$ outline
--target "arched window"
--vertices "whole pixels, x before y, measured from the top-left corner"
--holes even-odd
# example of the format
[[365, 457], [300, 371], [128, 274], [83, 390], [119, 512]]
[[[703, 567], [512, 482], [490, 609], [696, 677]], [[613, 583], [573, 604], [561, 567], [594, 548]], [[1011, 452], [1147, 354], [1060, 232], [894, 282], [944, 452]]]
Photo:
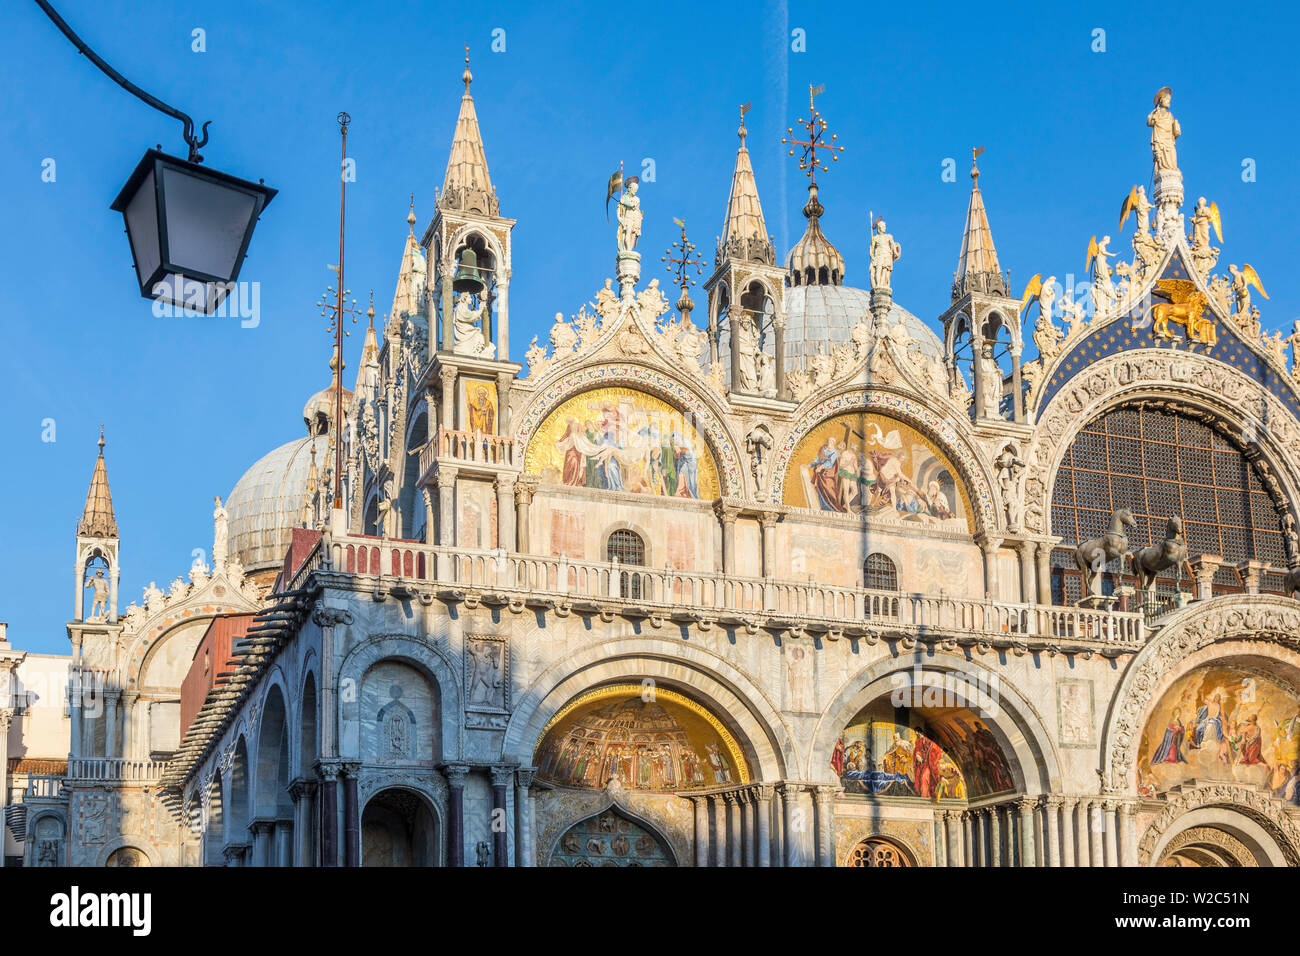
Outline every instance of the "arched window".
[[891, 841], [880, 838], [871, 838], [861, 842], [854, 848], [849, 861], [849, 867], [908, 867], [912, 865], [907, 853]]
[[[646, 553], [644, 541], [636, 532], [626, 529], [617, 529], [611, 533], [607, 541], [606, 556], [607, 561], [628, 565], [644, 566], [646, 562]], [[619, 573], [619, 592], [621, 596], [637, 599], [641, 597], [642, 591], [641, 574], [634, 572], [623, 572]]]
[[[1128, 531], [1129, 549], [1136, 550], [1164, 541], [1168, 517], [1181, 516], [1190, 558], [1207, 553], [1225, 559], [1214, 578], [1214, 593], [1242, 589], [1236, 565], [1251, 558], [1267, 562], [1277, 568], [1285, 567], [1287, 556], [1278, 507], [1254, 467], [1237, 446], [1209, 424], [1185, 414], [1135, 403], [1110, 409], [1081, 428], [1062, 461], [1052, 492], [1052, 532], [1063, 539], [1052, 555], [1053, 602], [1073, 604], [1082, 596], [1082, 584], [1072, 553], [1079, 542], [1104, 534], [1112, 511], [1128, 507], [1139, 523]], [[1175, 583], [1172, 569], [1157, 580], [1157, 591], [1172, 591]], [[1266, 576], [1263, 585], [1267, 590], [1278, 575]], [[1111, 588], [1111, 574], [1106, 574], [1105, 587]], [[1192, 584], [1183, 576], [1184, 591]], [[1127, 584], [1135, 581], [1126, 573]]]
[[883, 554], [876, 552], [868, 555], [864, 563], [864, 587], [876, 590], [898, 590], [898, 578], [896, 566], [890, 558]]

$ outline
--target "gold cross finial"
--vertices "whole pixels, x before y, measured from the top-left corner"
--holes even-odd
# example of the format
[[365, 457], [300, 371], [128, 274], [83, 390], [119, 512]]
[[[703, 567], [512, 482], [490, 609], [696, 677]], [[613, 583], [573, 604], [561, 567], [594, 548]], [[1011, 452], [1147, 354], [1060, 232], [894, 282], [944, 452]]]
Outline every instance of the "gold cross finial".
[[465, 44], [465, 68], [462, 77], [467, 94], [473, 78], [470, 69], [469, 44]]
[[[823, 137], [828, 125], [815, 108], [814, 97], [825, 91], [825, 84], [814, 86], [810, 84], [809, 89], [810, 114], [807, 120], [799, 119], [795, 122], [806, 132], [808, 138], [802, 141], [793, 138], [794, 134], [793, 127], [787, 129], [788, 137], [782, 137], [782, 143], [803, 148], [799, 163], [799, 169], [805, 172], [815, 185], [816, 170], [827, 171], [828, 167], [818, 155], [819, 150], [829, 152], [832, 162], [838, 161], [838, 154], [845, 148], [834, 144], [838, 134], [831, 133], [829, 142], [824, 141]], [[795, 150], [791, 147], [788, 155], [795, 156]]]

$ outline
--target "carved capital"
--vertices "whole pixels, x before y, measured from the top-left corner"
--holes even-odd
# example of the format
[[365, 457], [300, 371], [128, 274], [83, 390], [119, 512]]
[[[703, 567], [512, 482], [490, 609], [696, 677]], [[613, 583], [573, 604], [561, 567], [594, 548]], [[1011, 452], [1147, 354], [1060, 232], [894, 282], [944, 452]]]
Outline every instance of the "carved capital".
[[462, 789], [464, 786], [465, 779], [470, 769], [468, 765], [464, 764], [443, 764], [440, 768], [447, 780], [449, 786], [453, 789]]
[[537, 771], [535, 767], [529, 767], [527, 768], [520, 768], [515, 771], [516, 781], [518, 787], [526, 791], [532, 787]]

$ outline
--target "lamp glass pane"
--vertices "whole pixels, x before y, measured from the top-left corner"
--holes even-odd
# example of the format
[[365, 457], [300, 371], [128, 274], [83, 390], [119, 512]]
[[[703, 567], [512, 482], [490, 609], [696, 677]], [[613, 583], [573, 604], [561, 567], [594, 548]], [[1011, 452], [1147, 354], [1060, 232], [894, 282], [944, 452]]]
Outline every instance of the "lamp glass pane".
[[169, 263], [177, 272], [189, 270], [228, 281], [233, 278], [245, 236], [257, 212], [258, 197], [191, 175], [184, 170], [163, 166], [163, 194], [165, 206]]
[[142, 285], [153, 275], [160, 265], [159, 230], [156, 203], [155, 177], [152, 171], [143, 180], [139, 188], [127, 205], [125, 215], [129, 237], [136, 262], [139, 280]]

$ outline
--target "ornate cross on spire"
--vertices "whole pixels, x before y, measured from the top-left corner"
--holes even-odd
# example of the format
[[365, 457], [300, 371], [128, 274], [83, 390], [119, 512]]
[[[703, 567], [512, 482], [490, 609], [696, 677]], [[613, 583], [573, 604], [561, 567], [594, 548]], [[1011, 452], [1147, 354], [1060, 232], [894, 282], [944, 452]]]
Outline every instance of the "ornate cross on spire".
[[[676, 307], [685, 317], [693, 308], [693, 303], [689, 295], [689, 287], [696, 284], [696, 280], [688, 276], [689, 268], [695, 267], [698, 274], [702, 275], [702, 261], [697, 253], [695, 244], [689, 240], [686, 233], [684, 220], [675, 217], [673, 222], [681, 228], [680, 240], [675, 240], [666, 251], [661, 261], [667, 263], [666, 270], [675, 273], [674, 283], [682, 290]], [[745, 107], [742, 111], [742, 131], [743, 129], [743, 114]]]
[[[799, 161], [799, 168], [815, 183], [815, 175], [818, 170], [825, 172], [828, 168], [818, 154], [818, 150], [828, 152], [833, 163], [838, 160], [838, 153], [843, 151], [844, 147], [834, 144], [838, 134], [831, 133], [830, 138], [831, 142], [825, 142], [824, 135], [827, 129], [827, 124], [815, 107], [815, 96], [825, 91], [825, 85], [809, 86], [809, 100], [810, 114], [808, 119], [799, 119], [795, 122], [803, 129], [807, 136], [806, 141], [794, 139], [793, 126], [787, 129], [788, 138], [783, 137], [781, 143], [796, 147], [802, 147], [802, 154]], [[790, 148], [789, 155], [795, 156], [795, 148]]]

